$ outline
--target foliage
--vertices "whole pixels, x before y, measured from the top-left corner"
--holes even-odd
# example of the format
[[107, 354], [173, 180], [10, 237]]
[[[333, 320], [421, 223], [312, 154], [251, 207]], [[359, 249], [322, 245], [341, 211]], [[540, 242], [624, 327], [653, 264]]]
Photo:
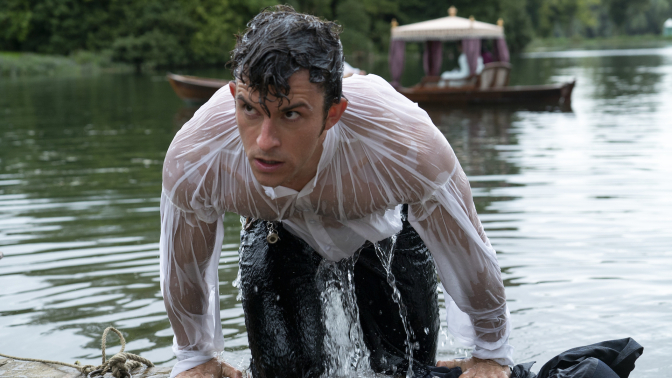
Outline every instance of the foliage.
[[[220, 65], [227, 61], [235, 40], [234, 35], [244, 29], [246, 22], [264, 7], [275, 4], [275, 0], [0, 0], [0, 50], [66, 55], [76, 52], [87, 51], [135, 65], [139, 69], [144, 66]], [[606, 37], [635, 34], [660, 34], [663, 21], [672, 15], [672, 0], [479, 0], [449, 0], [445, 1], [425, 0], [286, 0], [298, 10], [335, 20], [343, 25], [342, 41], [347, 58], [363, 59], [372, 54], [386, 53], [389, 43], [390, 22], [396, 18], [402, 25], [445, 16], [449, 6], [454, 5], [462, 17], [472, 16], [481, 21], [494, 23], [500, 18], [504, 19], [507, 38], [511, 52], [520, 51], [535, 37]]]
[[115, 60], [133, 64], [139, 68], [144, 65], [159, 66], [202, 65], [221, 63], [228, 61], [228, 53], [235, 43], [233, 35], [244, 27], [245, 23], [263, 7], [273, 3], [267, 0], [60, 0], [2, 0], [4, 4], [0, 9], [0, 50], [21, 51], [66, 55], [79, 50], [102, 52], [108, 51]]
[[6, 76], [45, 75], [49, 76], [54, 75], [75, 75], [96, 73], [101, 71], [112, 72], [127, 72], [131, 68], [127, 65], [112, 62], [109, 55], [84, 51], [77, 51], [67, 56], [49, 55], [30, 53], [0, 53], [0, 77]]
[[664, 22], [667, 18], [672, 17], [672, 0], [640, 0], [636, 1], [626, 0], [528, 0], [528, 12], [539, 37], [609, 37], [626, 35], [660, 34]]

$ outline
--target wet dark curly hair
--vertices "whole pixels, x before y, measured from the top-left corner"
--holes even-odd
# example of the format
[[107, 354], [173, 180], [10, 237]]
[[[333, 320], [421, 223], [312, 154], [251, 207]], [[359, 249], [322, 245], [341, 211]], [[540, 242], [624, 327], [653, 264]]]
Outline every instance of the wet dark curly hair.
[[266, 113], [270, 114], [266, 105], [269, 95], [279, 99], [278, 107], [286, 99], [290, 89], [288, 81], [293, 74], [302, 69], [308, 69], [310, 82], [320, 84], [324, 92], [324, 117], [333, 103], [339, 101], [342, 95], [343, 53], [339, 37], [342, 27], [334, 22], [323, 20], [314, 16], [296, 12], [290, 5], [279, 5], [266, 8], [249, 22], [244, 33], [236, 36], [238, 42], [231, 54], [229, 65], [235, 78], [250, 87], [252, 92], [258, 92], [260, 105]]

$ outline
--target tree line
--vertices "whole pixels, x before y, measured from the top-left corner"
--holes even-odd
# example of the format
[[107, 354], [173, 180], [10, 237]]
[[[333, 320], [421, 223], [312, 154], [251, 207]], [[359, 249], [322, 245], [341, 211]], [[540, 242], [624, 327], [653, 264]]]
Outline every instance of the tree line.
[[[108, 54], [113, 60], [141, 66], [147, 64], [155, 66], [207, 66], [226, 62], [235, 42], [234, 34], [243, 31], [247, 22], [264, 7], [277, 4], [275, 0], [0, 0], [0, 50], [67, 55], [82, 51]], [[665, 19], [672, 16], [672, 0], [439, 0], [287, 0], [296, 10], [338, 21], [343, 27], [342, 41], [347, 57], [373, 53], [385, 54], [389, 45], [390, 23], [395, 18], [401, 25], [446, 16], [449, 5], [457, 7], [459, 17], [474, 16], [477, 20], [494, 23], [501, 17], [505, 22], [505, 31], [511, 52], [521, 51], [534, 37], [605, 37], [634, 34], [659, 34]]]

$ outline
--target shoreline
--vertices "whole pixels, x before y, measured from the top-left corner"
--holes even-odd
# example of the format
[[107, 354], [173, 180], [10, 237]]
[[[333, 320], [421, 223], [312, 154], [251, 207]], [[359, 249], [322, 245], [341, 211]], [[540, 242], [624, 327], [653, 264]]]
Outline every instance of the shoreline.
[[107, 55], [82, 51], [67, 56], [43, 54], [28, 52], [10, 52], [0, 51], [0, 77], [41, 76], [91, 75], [101, 73], [132, 72], [133, 68], [129, 65], [112, 61]]
[[613, 49], [646, 48], [652, 48], [672, 46], [672, 37], [668, 37], [648, 34], [649, 35], [618, 36], [605, 38], [601, 37], [591, 38], [580, 37], [566, 38], [536, 38], [531, 41], [521, 53], [573, 50], [590, 50]]

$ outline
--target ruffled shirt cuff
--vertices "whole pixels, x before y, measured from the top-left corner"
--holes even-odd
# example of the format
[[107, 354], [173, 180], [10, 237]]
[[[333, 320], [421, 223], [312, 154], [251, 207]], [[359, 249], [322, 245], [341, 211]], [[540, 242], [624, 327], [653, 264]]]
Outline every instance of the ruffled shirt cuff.
[[514, 366], [513, 356], [514, 348], [508, 342], [508, 336], [506, 342], [500, 347], [496, 349], [492, 350], [485, 349], [478, 346], [476, 346], [472, 352], [472, 356], [482, 359], [489, 359], [494, 361], [502, 365]]
[[183, 372], [193, 368], [199, 365], [203, 364], [216, 357], [217, 353], [213, 353], [209, 355], [193, 355], [183, 359], [179, 359], [178, 355], [178, 362], [174, 365], [169, 378], [173, 378], [179, 374]]

